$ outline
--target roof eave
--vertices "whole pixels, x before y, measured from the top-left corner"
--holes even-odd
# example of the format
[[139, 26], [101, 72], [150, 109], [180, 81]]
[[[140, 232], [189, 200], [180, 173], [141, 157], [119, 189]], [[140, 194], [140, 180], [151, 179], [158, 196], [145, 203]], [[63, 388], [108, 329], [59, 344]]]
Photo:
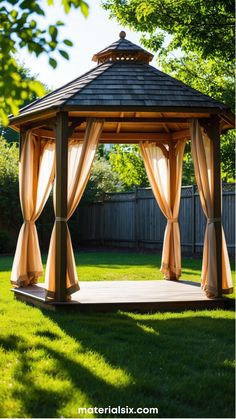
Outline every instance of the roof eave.
[[44, 118], [48, 119], [47, 116], [50, 117], [58, 112], [62, 110], [62, 107], [57, 106], [53, 106], [48, 108], [29, 112], [24, 114], [9, 118], [10, 121], [9, 126], [14, 129], [14, 127], [17, 128], [17, 126], [22, 124], [26, 122], [29, 122], [35, 119], [39, 119]]
[[116, 111], [132, 111], [134, 112], [138, 110], [143, 112], [148, 111], [164, 112], [189, 113], [195, 113], [193, 112], [200, 113], [221, 114], [225, 114], [229, 112], [229, 108], [217, 106], [213, 107], [204, 107], [174, 106], [142, 106], [137, 105], [135, 106], [131, 105], [131, 106], [125, 105], [127, 106], [117, 105], [84, 105], [78, 106], [80, 105], [64, 105], [62, 110], [69, 111], [88, 111], [86, 110], [93, 111], [109, 111], [107, 112]]
[[235, 117], [229, 108], [223, 107], [177, 107], [171, 106], [167, 107], [159, 106], [113, 106], [109, 105], [91, 106], [83, 106], [63, 105], [61, 106], [53, 106], [49, 108], [43, 110], [33, 111], [26, 114], [15, 116], [17, 117], [11, 117], [9, 126], [14, 129], [19, 130], [19, 126], [25, 123], [30, 122], [34, 120], [48, 119], [56, 114], [57, 112], [64, 111], [70, 112], [71, 111], [93, 111], [97, 112], [102, 111], [112, 112], [116, 111], [123, 112], [121, 111], [133, 112], [137, 111], [150, 112], [168, 112], [185, 113], [194, 114], [195, 112], [199, 114], [215, 114], [224, 115], [228, 122], [234, 129], [235, 125]]

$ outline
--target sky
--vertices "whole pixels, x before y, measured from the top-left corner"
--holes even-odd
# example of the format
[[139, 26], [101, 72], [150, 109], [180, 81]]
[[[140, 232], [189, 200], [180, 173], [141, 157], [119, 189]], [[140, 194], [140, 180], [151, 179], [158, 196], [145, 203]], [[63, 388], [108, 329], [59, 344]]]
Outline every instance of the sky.
[[[61, 0], [55, 0], [55, 6], [48, 6], [46, 0], [42, 0], [46, 14], [45, 17], [37, 19], [40, 24], [47, 25], [54, 23], [57, 19], [65, 22], [65, 26], [61, 28], [62, 39], [66, 38], [72, 40], [74, 47], [67, 47], [70, 57], [69, 62], [58, 54], [56, 57], [58, 64], [56, 70], [52, 69], [48, 63], [48, 57], [44, 54], [37, 58], [34, 54], [30, 54], [23, 48], [17, 58], [26, 65], [25, 66], [31, 70], [32, 74], [38, 75], [38, 80], [45, 84], [50, 88], [54, 89], [63, 85], [81, 75], [96, 65], [92, 60], [92, 55], [119, 39], [119, 34], [121, 30], [125, 30], [127, 39], [137, 44], [140, 44], [139, 40], [140, 36], [136, 33], [131, 31], [127, 28], [119, 25], [115, 20], [110, 20], [108, 12], [102, 9], [101, 4], [101, 0], [87, 0], [89, 7], [89, 15], [86, 19], [79, 10], [72, 10], [67, 16], [60, 4]], [[155, 65], [154, 59], [152, 65]]]

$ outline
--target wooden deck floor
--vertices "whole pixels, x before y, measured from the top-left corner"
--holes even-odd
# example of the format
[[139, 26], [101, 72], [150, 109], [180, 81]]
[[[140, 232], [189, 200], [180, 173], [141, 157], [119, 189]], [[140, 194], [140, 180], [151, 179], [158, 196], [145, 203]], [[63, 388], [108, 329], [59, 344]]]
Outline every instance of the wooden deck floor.
[[200, 289], [200, 284], [188, 281], [173, 281], [161, 280], [155, 281], [152, 280], [148, 281], [80, 281], [81, 290], [72, 295], [72, 301], [59, 303], [57, 302], [47, 302], [45, 299], [45, 293], [44, 284], [39, 284], [25, 288], [14, 289], [15, 298], [22, 301], [44, 308], [55, 310], [61, 308], [83, 311], [96, 311], [107, 312], [120, 310], [144, 312], [155, 311], [178, 311], [190, 309], [202, 309], [223, 308], [227, 300], [223, 298], [211, 300], [207, 298], [204, 292]]

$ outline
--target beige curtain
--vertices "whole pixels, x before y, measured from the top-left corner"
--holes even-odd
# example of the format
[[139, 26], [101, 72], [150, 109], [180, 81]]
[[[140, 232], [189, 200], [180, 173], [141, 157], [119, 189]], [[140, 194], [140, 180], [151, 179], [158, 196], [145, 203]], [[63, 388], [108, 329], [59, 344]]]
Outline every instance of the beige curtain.
[[[98, 120], [88, 119], [83, 143], [73, 140], [69, 142], [68, 151], [68, 184], [67, 207], [67, 217], [66, 221], [72, 216], [80, 201], [89, 178], [91, 168], [95, 155], [98, 143], [102, 130], [103, 122]], [[73, 249], [69, 229], [67, 225], [67, 265], [66, 286], [67, 294], [69, 295], [79, 290], [79, 287]], [[53, 298], [55, 295], [55, 263], [56, 237], [55, 224], [54, 226], [51, 238], [47, 263], [46, 270], [46, 283], [47, 297]], [[54, 199], [55, 197], [55, 186], [54, 188]], [[55, 198], [54, 200], [54, 209], [55, 207]]]
[[[214, 167], [212, 146], [212, 142], [201, 127], [197, 120], [193, 120], [191, 125], [192, 151], [195, 172], [195, 176], [199, 192], [202, 207], [206, 217], [207, 217], [207, 224], [205, 233], [203, 254], [202, 275], [202, 286], [208, 296], [213, 297], [217, 296], [217, 283], [216, 260], [216, 242], [214, 222], [217, 220], [214, 219], [213, 202], [213, 173]], [[233, 292], [230, 266], [223, 227], [222, 227], [222, 287], [223, 293], [229, 293]]]
[[181, 274], [181, 250], [180, 235], [178, 219], [181, 191], [182, 169], [182, 165], [185, 142], [180, 141], [169, 146], [159, 145], [157, 143], [141, 142], [140, 146], [146, 170], [154, 195], [159, 206], [164, 215], [168, 220], [165, 232], [164, 239], [162, 257], [161, 269], [166, 279], [178, 279]]
[[43, 274], [42, 264], [37, 232], [35, 222], [39, 217], [48, 198], [54, 177], [55, 167], [55, 145], [51, 142], [42, 141], [29, 130], [26, 134], [22, 149], [19, 167], [19, 178], [20, 200], [24, 222], [21, 228], [18, 239], [11, 276], [11, 283], [15, 286], [26, 286], [37, 283], [38, 278]]

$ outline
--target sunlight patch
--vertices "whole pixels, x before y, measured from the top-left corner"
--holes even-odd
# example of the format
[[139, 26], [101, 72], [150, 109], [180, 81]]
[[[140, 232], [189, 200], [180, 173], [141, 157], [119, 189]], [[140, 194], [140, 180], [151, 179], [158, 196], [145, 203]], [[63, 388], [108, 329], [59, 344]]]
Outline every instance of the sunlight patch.
[[233, 368], [234, 369], [236, 364], [235, 360], [231, 360], [227, 359], [223, 362], [224, 367], [231, 368]]
[[160, 335], [159, 331], [157, 331], [153, 328], [150, 326], [148, 326], [138, 322], [137, 325], [137, 326], [145, 332], [148, 333], [154, 334], [159, 336]]
[[115, 367], [109, 364], [100, 354], [90, 351], [83, 354], [79, 355], [78, 359], [81, 364], [85, 367], [94, 375], [98, 377], [102, 381], [110, 384], [116, 387], [121, 387], [129, 385], [133, 382], [132, 378], [129, 373], [123, 369], [119, 367]]

